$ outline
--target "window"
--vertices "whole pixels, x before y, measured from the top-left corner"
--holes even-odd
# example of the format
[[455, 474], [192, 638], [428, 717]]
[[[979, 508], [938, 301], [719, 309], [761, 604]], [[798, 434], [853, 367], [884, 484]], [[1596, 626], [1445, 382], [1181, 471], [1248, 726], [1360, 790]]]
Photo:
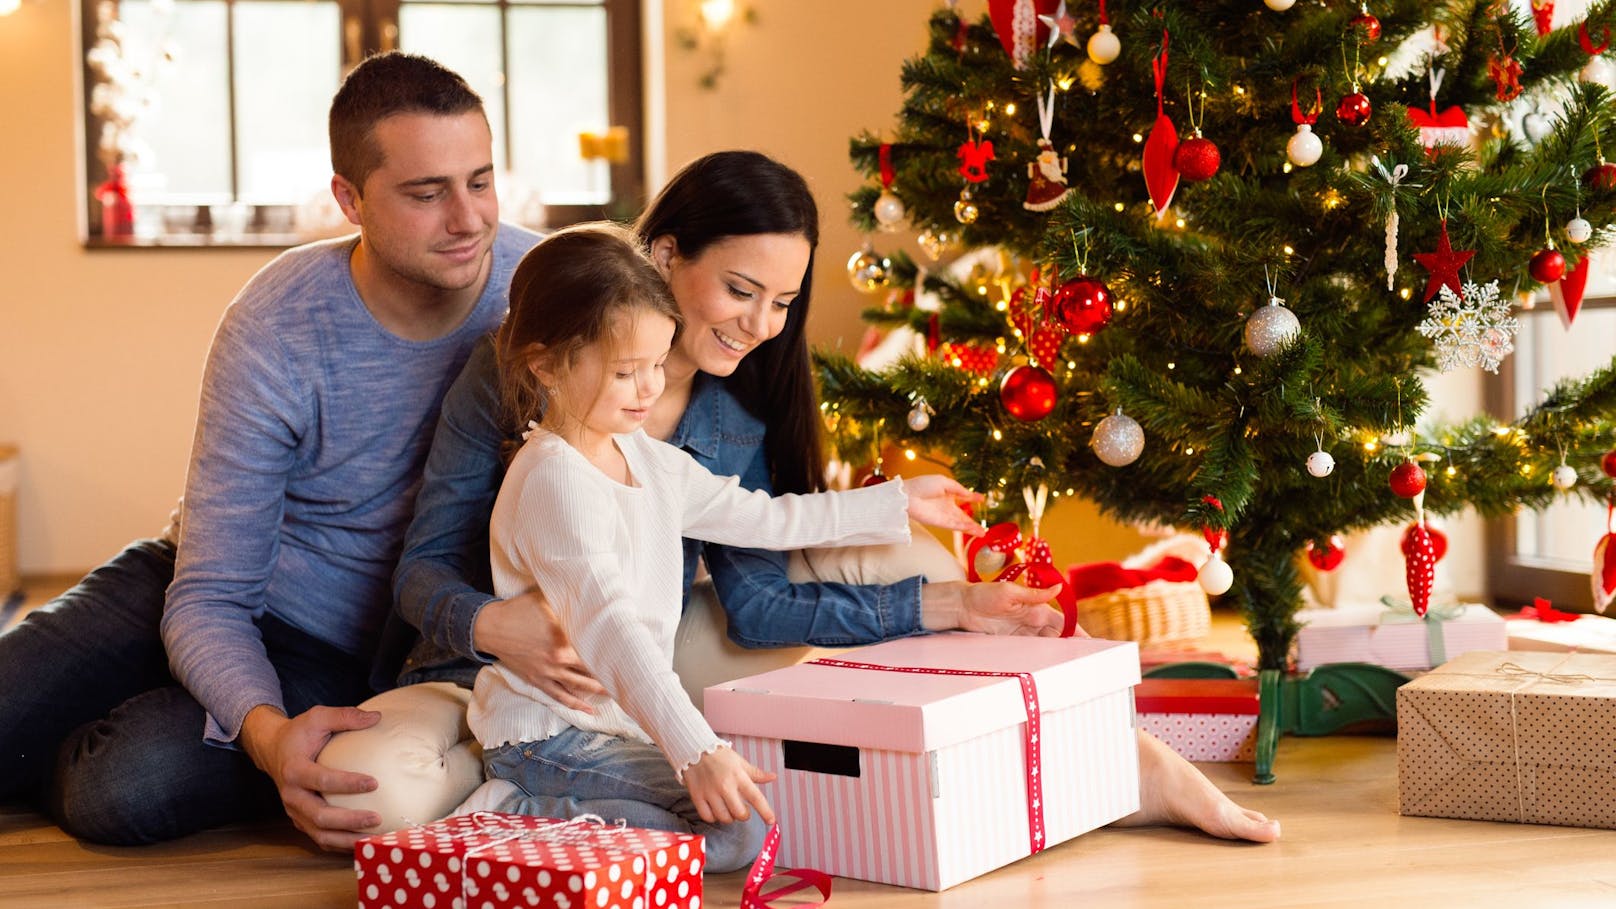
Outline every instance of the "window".
[[[396, 48], [433, 57], [461, 74], [483, 98], [493, 131], [503, 217], [537, 226], [630, 214], [642, 196], [639, 9], [632, 0], [84, 0], [85, 53], [86, 205], [89, 242], [98, 245], [288, 244], [349, 229], [330, 197], [326, 113], [343, 73], [369, 53]], [[611, 127], [622, 127], [611, 147], [616, 161], [580, 155], [580, 133], [605, 136]], [[112, 178], [114, 165], [122, 169], [121, 185]]]
[[[1488, 532], [1489, 586], [1497, 602], [1510, 604], [1530, 602], [1535, 596], [1547, 597], [1560, 607], [1587, 609], [1592, 605], [1589, 581], [1594, 545], [1606, 529], [1606, 505], [1566, 495], [1541, 512], [1525, 511], [1491, 523]], [[1512, 420], [1542, 398], [1544, 390], [1562, 379], [1581, 376], [1611, 364], [1616, 344], [1616, 267], [1609, 254], [1594, 254], [1587, 296], [1570, 330], [1564, 329], [1552, 305], [1540, 300], [1534, 309], [1516, 312], [1521, 324], [1514, 354], [1505, 361], [1500, 383], [1489, 383], [1490, 410]]]

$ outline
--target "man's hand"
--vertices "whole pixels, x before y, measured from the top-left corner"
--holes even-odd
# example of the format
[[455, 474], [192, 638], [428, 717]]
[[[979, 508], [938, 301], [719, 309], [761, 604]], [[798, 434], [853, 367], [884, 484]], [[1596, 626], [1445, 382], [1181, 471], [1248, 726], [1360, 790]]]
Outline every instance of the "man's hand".
[[243, 724], [239, 742], [257, 766], [275, 781], [285, 811], [296, 827], [323, 849], [334, 851], [351, 851], [365, 829], [381, 823], [376, 812], [338, 808], [327, 803], [321, 793], [360, 793], [374, 791], [378, 785], [374, 777], [325, 767], [314, 760], [336, 732], [368, 728], [380, 720], [381, 714], [352, 707], [337, 708], [317, 706], [289, 720], [276, 708], [260, 705], [249, 712]]
[[491, 601], [479, 613], [473, 628], [474, 644], [478, 650], [492, 655], [508, 669], [564, 706], [592, 714], [594, 710], [582, 698], [607, 692], [582, 663], [542, 593], [534, 590], [509, 599]]
[[[960, 630], [993, 634], [1059, 636], [1065, 621], [1061, 612], [1046, 605], [1059, 593], [1060, 587], [1036, 589], [1013, 583], [959, 581], [928, 583], [922, 587], [921, 624], [927, 631]], [[1079, 628], [1076, 635], [1087, 636]]]
[[683, 780], [701, 819], [709, 823], [730, 823], [747, 820], [750, 814], [748, 805], [756, 809], [764, 822], [772, 825], [776, 819], [774, 812], [756, 784], [775, 781], [776, 775], [759, 769], [724, 745], [703, 756], [684, 771]]

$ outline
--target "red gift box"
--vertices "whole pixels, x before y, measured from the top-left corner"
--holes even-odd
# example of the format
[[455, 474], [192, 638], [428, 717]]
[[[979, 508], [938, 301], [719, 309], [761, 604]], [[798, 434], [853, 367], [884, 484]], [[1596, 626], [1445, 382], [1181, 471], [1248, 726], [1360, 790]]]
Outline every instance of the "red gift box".
[[1154, 735], [1182, 756], [1191, 761], [1253, 761], [1259, 709], [1258, 684], [1255, 679], [1144, 679], [1135, 689], [1135, 706], [1139, 728]]
[[567, 821], [488, 812], [481, 812], [361, 839], [354, 847], [360, 909], [442, 909], [472, 905], [494, 909], [541, 906], [561, 909], [700, 909], [705, 851], [702, 836], [606, 825], [583, 818]]

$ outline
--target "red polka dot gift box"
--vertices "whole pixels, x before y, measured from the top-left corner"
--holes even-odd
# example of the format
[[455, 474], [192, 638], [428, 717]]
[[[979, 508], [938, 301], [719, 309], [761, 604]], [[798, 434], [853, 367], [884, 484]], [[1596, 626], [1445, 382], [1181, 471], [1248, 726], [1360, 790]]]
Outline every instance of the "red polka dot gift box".
[[588, 819], [566, 821], [487, 812], [482, 812], [361, 839], [354, 847], [359, 909], [627, 909], [701, 909], [702, 873], [706, 860], [701, 836], [607, 825]]
[[1152, 679], [1146, 678], [1134, 690], [1138, 728], [1151, 733], [1187, 760], [1207, 762], [1245, 762], [1254, 760], [1259, 708], [1257, 679]]
[[1616, 655], [1512, 651], [1466, 653], [1400, 687], [1397, 692], [1399, 797], [1401, 814], [1408, 815], [1616, 829]]

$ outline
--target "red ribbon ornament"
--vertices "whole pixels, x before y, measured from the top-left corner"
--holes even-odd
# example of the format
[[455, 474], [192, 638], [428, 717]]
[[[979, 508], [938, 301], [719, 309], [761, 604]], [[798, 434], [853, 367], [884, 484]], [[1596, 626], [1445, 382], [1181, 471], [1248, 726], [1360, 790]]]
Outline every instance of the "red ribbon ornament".
[[895, 178], [895, 171], [891, 159], [891, 143], [882, 142], [879, 147], [878, 153], [880, 177], [883, 188], [890, 189]]
[[1030, 854], [1036, 854], [1044, 849], [1046, 843], [1041, 762], [1041, 715], [1033, 673], [894, 666], [821, 658], [811, 663], [841, 668], [952, 676], [1004, 678], [1016, 678], [1020, 683], [1027, 719], [1023, 731]]
[[1590, 57], [1602, 53], [1609, 47], [1611, 42], [1609, 25], [1601, 26], [1601, 42], [1598, 46], [1594, 46], [1586, 20], [1579, 25], [1578, 36], [1579, 43], [1582, 48]]
[[1299, 100], [1299, 89], [1303, 76], [1298, 76], [1293, 82], [1291, 102], [1291, 107], [1293, 122], [1299, 125], [1312, 125], [1316, 123], [1323, 108], [1322, 101], [1322, 88], [1315, 86], [1316, 99], [1314, 103], [1306, 113], [1302, 110]]

